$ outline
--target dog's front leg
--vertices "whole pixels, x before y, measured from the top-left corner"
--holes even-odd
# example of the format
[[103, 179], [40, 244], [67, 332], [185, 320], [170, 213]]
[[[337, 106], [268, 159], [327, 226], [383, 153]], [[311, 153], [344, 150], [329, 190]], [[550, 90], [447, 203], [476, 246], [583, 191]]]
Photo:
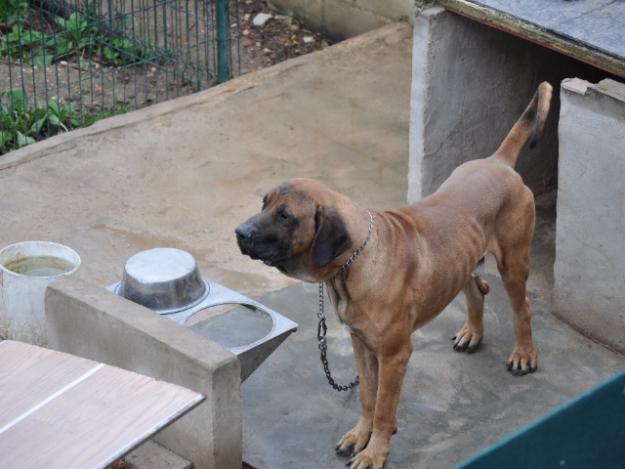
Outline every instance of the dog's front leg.
[[351, 336], [355, 359], [359, 377], [360, 396], [362, 411], [356, 426], [346, 433], [341, 439], [336, 447], [337, 454], [341, 456], [351, 456], [359, 452], [365, 447], [369, 440], [372, 429], [377, 390], [378, 376], [378, 365], [376, 357], [356, 335], [352, 334]]
[[396, 413], [402, 384], [409, 358], [412, 352], [412, 345], [409, 335], [398, 344], [397, 340], [390, 341], [393, 345], [391, 351], [382, 350], [377, 354], [378, 368], [378, 385], [371, 437], [365, 449], [353, 457], [351, 461], [351, 469], [382, 469], [389, 453], [391, 437], [396, 427]]

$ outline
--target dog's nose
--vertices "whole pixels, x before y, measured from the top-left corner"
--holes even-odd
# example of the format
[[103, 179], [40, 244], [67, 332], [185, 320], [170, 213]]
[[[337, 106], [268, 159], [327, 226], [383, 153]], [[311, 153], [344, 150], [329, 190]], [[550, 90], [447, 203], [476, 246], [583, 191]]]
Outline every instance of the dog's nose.
[[237, 238], [243, 241], [248, 241], [254, 236], [256, 232], [256, 228], [252, 224], [248, 223], [244, 223], [238, 227], [235, 231]]

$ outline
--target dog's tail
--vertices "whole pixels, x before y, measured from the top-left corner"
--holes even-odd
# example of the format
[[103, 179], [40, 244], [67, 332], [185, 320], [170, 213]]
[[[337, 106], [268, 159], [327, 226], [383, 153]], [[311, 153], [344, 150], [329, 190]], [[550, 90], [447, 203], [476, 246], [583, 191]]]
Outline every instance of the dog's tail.
[[546, 81], [540, 84], [531, 101], [521, 116], [514, 125], [497, 150], [490, 158], [500, 161], [514, 168], [519, 155], [528, 140], [530, 141], [530, 148], [533, 148], [537, 143], [542, 132], [550, 107], [552, 92], [552, 86]]

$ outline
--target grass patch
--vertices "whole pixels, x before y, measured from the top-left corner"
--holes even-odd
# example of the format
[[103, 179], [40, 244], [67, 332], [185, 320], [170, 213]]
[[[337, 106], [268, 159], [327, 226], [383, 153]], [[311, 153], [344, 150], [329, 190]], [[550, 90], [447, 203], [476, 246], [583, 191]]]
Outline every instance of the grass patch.
[[62, 104], [52, 100], [45, 106], [36, 107], [29, 107], [25, 94], [21, 89], [6, 90], [3, 94], [8, 104], [0, 104], [0, 155], [13, 150], [57, 134], [76, 128], [89, 126], [101, 119], [132, 110], [133, 106], [126, 104], [118, 104], [110, 109], [93, 112], [80, 112], [72, 103]]
[[[23, 61], [34, 66], [46, 66], [63, 59], [70, 59], [74, 57], [85, 57], [104, 65], [120, 66], [147, 62], [154, 59], [154, 47], [141, 45], [106, 27], [103, 23], [87, 13], [73, 12], [68, 18], [56, 17], [49, 23], [47, 32], [26, 23], [25, 9], [29, 5], [21, 0], [0, 0], [0, 25], [5, 32], [0, 39], [0, 56]], [[128, 25], [119, 23], [119, 31], [123, 31]], [[128, 22], [131, 18], [125, 18], [124, 23]]]

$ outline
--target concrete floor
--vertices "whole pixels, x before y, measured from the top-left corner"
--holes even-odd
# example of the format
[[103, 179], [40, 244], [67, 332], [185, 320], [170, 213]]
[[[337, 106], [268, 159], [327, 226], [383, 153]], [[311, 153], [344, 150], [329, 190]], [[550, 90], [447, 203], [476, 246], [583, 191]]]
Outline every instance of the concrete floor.
[[[80, 275], [95, 284], [106, 285], [119, 279], [124, 261], [138, 250], [159, 246], [174, 246], [189, 250], [196, 256], [205, 275], [254, 297], [263, 296], [268, 304], [301, 324], [299, 328], [243, 386], [244, 458], [261, 469], [338, 467], [346, 461], [334, 457], [334, 443], [356, 420], [359, 399], [353, 394], [335, 394], [323, 380], [315, 338], [315, 286], [295, 283], [273, 270], [240, 255], [233, 236], [234, 226], [258, 210], [263, 192], [284, 179], [296, 176], [317, 177], [367, 205], [383, 208], [404, 203], [407, 190], [408, 128], [412, 33], [409, 26], [398, 23], [329, 48], [232, 81], [202, 93], [101, 122], [88, 129], [60, 136], [0, 158], [0, 245], [26, 239], [48, 239], [72, 245], [84, 257]], [[497, 278], [490, 278], [493, 287], [488, 299], [487, 334], [482, 351], [472, 356], [452, 352], [450, 339], [463, 322], [463, 307], [458, 299], [438, 319], [414, 334], [415, 349], [402, 394], [398, 435], [394, 437], [389, 468], [447, 467], [625, 366], [625, 358], [588, 341], [552, 317], [549, 307], [552, 225], [547, 200], [530, 282], [536, 315], [535, 336], [541, 354], [539, 372], [523, 378], [512, 378], [503, 367], [513, 342], [509, 308]], [[338, 377], [351, 378], [355, 369], [347, 337], [330, 313], [331, 363]]]

